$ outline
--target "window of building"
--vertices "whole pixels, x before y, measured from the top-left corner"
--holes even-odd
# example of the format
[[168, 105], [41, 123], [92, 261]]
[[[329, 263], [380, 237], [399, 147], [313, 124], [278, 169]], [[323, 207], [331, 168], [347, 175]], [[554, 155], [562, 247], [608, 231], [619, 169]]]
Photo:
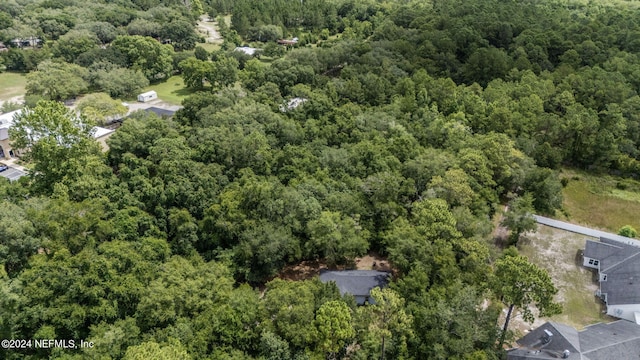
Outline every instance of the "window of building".
[[593, 263], [594, 266], [598, 266], [599, 262], [598, 260], [595, 260]]
[[590, 265], [593, 265], [594, 263], [594, 259], [590, 259], [589, 262]]

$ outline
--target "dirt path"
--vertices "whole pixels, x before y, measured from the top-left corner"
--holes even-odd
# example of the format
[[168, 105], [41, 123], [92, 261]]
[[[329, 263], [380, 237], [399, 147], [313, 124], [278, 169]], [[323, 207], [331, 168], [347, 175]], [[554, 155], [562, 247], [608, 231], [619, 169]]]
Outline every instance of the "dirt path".
[[208, 15], [202, 15], [197, 25], [197, 30], [206, 37], [206, 42], [216, 44], [222, 44], [223, 40], [217, 29], [217, 22], [213, 21], [210, 21]]

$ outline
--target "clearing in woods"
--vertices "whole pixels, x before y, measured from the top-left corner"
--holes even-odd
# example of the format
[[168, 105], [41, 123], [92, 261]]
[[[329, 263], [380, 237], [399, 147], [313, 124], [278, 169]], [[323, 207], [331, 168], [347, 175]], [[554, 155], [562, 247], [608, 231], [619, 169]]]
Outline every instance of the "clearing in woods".
[[26, 73], [8, 72], [4, 73], [0, 73], [0, 105], [6, 101], [11, 101], [15, 102], [20, 101], [23, 97], [25, 93], [26, 79]]
[[549, 318], [538, 318], [533, 325], [524, 322], [518, 314], [512, 320], [511, 330], [516, 330], [516, 339], [525, 334], [529, 329], [538, 327], [548, 320], [563, 323], [574, 327], [579, 330], [588, 325], [600, 322], [608, 322], [616, 320], [602, 313], [605, 309], [603, 303], [595, 296], [595, 292], [599, 287], [594, 271], [582, 267], [582, 252], [584, 248], [586, 239], [593, 239], [586, 236], [538, 224], [538, 230], [533, 233], [529, 233], [522, 237], [518, 245], [519, 252], [529, 258], [532, 262], [548, 271], [559, 291], [555, 300], [563, 305], [563, 313]]

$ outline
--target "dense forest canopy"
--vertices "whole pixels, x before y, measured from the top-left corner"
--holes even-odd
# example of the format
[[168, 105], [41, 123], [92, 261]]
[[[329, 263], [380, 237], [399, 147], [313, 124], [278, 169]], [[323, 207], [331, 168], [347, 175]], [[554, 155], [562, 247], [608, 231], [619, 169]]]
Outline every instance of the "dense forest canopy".
[[[511, 249], [503, 252], [492, 243], [493, 217], [507, 201], [516, 214], [506, 219], [513, 231], [512, 244], [529, 225], [519, 220], [534, 212], [553, 215], [563, 204], [557, 170], [563, 165], [636, 177], [640, 174], [640, 14], [630, 2], [456, 0], [452, 1], [258, 0], [8, 0], [0, 2], [0, 40], [10, 48], [0, 53], [0, 65], [10, 71], [27, 71], [28, 110], [11, 134], [27, 151], [31, 176], [14, 183], [0, 182], [0, 338], [86, 339], [95, 342], [95, 348], [1, 350], [0, 357], [8, 359], [317, 359], [328, 358], [371, 359], [499, 359], [501, 354], [500, 304], [526, 309], [527, 319], [533, 316], [525, 299], [539, 299], [539, 313], [552, 315], [560, 310], [550, 297], [556, 291], [548, 276]], [[192, 93], [172, 119], [138, 111], [128, 118], [108, 141], [109, 151], [104, 155], [74, 123], [91, 124], [66, 110], [58, 101], [98, 91], [116, 98], [130, 98], [150, 83], [159, 83], [178, 73]], [[352, 265], [353, 259], [371, 250], [387, 257], [397, 272], [391, 287], [372, 293], [377, 304], [360, 308], [333, 285], [311, 280], [292, 282], [275, 277], [287, 265], [318, 258], [331, 267]], [[201, 46], [194, 24], [204, 12], [212, 17], [230, 15], [231, 23], [217, 22], [225, 42], [212, 53]], [[264, 49], [257, 59], [232, 50], [243, 44]], [[529, 290], [511, 286], [515, 274], [528, 274]], [[300, 38], [294, 46], [278, 46], [275, 40]], [[39, 46], [27, 46], [13, 39], [41, 39]], [[46, 134], [30, 143], [31, 128]], [[532, 296], [522, 296], [531, 289], [544, 289]], [[296, 107], [286, 105], [294, 98], [302, 99]]]

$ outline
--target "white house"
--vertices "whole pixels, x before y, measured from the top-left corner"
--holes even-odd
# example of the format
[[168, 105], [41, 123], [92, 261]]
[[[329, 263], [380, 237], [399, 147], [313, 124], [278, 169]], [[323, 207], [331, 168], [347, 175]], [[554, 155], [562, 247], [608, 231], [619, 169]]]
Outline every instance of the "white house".
[[13, 123], [14, 117], [22, 113], [22, 109], [20, 109], [0, 115], [0, 158], [10, 159], [18, 155], [17, 151], [14, 152], [11, 145], [9, 137], [9, 129]]
[[600, 288], [596, 294], [606, 303], [608, 315], [634, 322], [640, 325], [640, 247], [635, 246], [633, 242], [628, 243], [606, 238], [600, 238], [600, 241], [587, 240], [583, 257], [583, 266], [598, 270]]
[[137, 96], [137, 98], [138, 102], [146, 102], [157, 99], [158, 97], [156, 92], [154, 91], [147, 91], [149, 92], [142, 93]]
[[252, 56], [257, 55], [255, 54], [261, 50], [262, 49], [252, 48], [254, 47], [249, 47], [243, 46], [245, 47], [236, 47], [234, 50], [234, 51], [239, 52], [241, 52], [247, 55]]

